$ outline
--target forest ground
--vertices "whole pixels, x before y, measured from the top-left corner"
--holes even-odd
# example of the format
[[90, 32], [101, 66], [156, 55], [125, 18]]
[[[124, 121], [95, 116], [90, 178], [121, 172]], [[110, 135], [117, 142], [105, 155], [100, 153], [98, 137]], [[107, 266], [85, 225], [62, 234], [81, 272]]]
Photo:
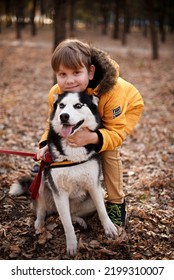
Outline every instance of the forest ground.
[[[75, 259], [117, 259], [144, 260], [155, 259], [174, 259], [174, 176], [174, 67], [174, 39], [172, 35], [168, 36], [166, 44], [160, 44], [160, 60], [152, 60], [149, 39], [145, 39], [139, 32], [128, 36], [127, 46], [122, 46], [120, 42], [112, 39], [108, 36], [102, 36], [94, 31], [86, 32], [79, 30], [75, 37], [91, 42], [96, 46], [104, 49], [119, 63], [121, 76], [135, 85], [141, 93], [145, 102], [145, 109], [142, 117], [131, 136], [127, 138], [121, 149], [124, 169], [124, 188], [126, 197], [128, 216], [126, 231], [127, 237], [113, 241], [105, 236], [97, 215], [87, 220], [89, 227], [87, 231], [75, 227], [79, 242], [79, 251]], [[0, 149], [10, 149], [21, 151], [35, 152], [47, 118], [47, 94], [53, 82], [53, 73], [50, 66], [52, 47], [52, 34], [49, 30], [41, 29], [36, 37], [31, 38], [28, 30], [24, 33], [21, 41], [15, 39], [15, 34], [11, 31], [0, 34], [0, 61], [1, 77], [0, 81], [1, 117], [0, 131], [1, 139]], [[1, 239], [0, 250], [0, 259], [74, 259], [66, 255], [65, 246], [65, 238], [62, 226], [57, 215], [47, 218], [46, 229], [37, 235], [34, 230], [34, 215], [30, 209], [30, 196], [12, 197], [8, 194], [10, 185], [19, 177], [30, 173], [33, 162], [32, 158], [0, 154], [0, 235]]]

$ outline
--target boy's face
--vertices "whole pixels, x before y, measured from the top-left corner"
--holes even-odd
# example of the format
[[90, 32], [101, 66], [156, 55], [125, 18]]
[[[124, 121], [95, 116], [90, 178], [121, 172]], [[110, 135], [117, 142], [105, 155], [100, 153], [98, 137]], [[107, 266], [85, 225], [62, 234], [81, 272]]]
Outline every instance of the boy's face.
[[78, 92], [86, 90], [87, 86], [88, 86], [89, 80], [92, 80], [94, 76], [95, 68], [93, 65], [91, 65], [89, 70], [89, 72], [85, 66], [76, 70], [67, 68], [65, 66], [61, 65], [60, 66], [58, 72], [56, 72], [57, 81], [59, 86], [62, 92], [63, 91], [74, 92]]

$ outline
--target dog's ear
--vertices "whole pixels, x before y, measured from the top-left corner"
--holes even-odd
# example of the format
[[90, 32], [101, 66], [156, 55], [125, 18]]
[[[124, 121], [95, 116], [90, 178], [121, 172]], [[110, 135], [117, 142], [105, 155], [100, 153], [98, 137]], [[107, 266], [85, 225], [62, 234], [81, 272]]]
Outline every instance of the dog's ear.
[[93, 95], [92, 97], [92, 101], [98, 108], [99, 98], [98, 97]]
[[53, 110], [55, 111], [57, 108], [57, 103], [59, 96], [60, 95], [54, 94], [53, 96], [54, 100], [53, 105]]

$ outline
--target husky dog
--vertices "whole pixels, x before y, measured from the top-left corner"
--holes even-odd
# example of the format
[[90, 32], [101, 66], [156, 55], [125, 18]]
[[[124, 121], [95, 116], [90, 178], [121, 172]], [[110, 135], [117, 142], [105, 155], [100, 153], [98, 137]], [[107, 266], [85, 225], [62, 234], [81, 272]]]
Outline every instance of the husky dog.
[[[86, 228], [86, 224], [83, 217], [93, 213], [97, 210], [100, 220], [107, 235], [113, 238], [118, 234], [117, 229], [108, 217], [104, 202], [104, 192], [100, 182], [100, 172], [99, 163], [94, 145], [87, 145], [83, 147], [72, 147], [68, 144], [67, 137], [73, 134], [84, 127], [94, 132], [100, 125], [100, 120], [97, 107], [98, 101], [97, 97], [83, 93], [64, 93], [59, 95], [54, 105], [50, 120], [50, 126], [47, 143], [48, 141], [49, 152], [54, 163], [54, 166], [49, 166], [45, 167], [42, 176], [38, 199], [36, 201], [36, 215], [35, 228], [37, 229], [44, 226], [46, 215], [54, 212], [57, 210], [64, 228], [66, 239], [67, 253], [74, 256], [77, 252], [77, 240], [73, 225], [74, 222], [79, 223], [82, 227]], [[12, 188], [10, 193], [14, 195], [18, 192]], [[56, 162], [61, 163], [61, 165], [56, 165]]]

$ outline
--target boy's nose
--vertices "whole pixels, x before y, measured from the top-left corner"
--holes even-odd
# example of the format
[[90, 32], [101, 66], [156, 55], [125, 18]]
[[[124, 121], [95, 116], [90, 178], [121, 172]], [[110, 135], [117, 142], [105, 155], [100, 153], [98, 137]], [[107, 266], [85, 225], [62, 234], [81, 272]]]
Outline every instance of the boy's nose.
[[67, 83], [73, 83], [74, 81], [73, 77], [72, 76], [68, 76], [70, 77], [67, 77]]

